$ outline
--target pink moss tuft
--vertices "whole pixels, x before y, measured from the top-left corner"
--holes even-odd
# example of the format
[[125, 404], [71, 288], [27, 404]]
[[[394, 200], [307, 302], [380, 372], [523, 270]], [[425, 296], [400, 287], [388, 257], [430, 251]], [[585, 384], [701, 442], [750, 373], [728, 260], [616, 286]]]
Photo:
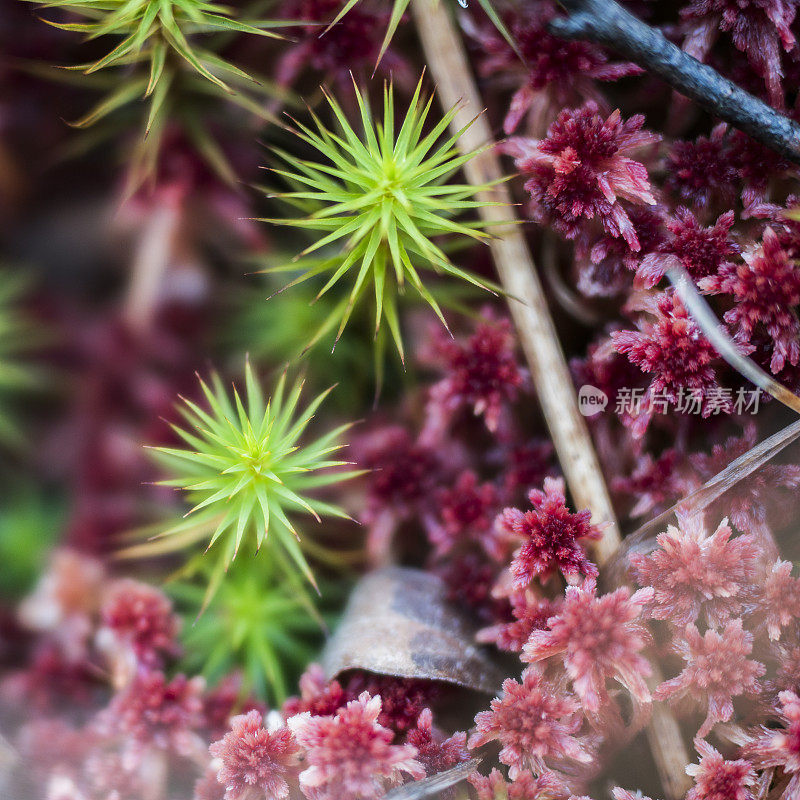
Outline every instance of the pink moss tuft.
[[290, 731], [284, 727], [271, 732], [264, 727], [262, 715], [255, 709], [246, 714], [234, 717], [231, 721], [231, 728], [222, 739], [211, 744], [209, 754], [220, 761], [216, 780], [225, 787], [225, 800], [284, 800], [289, 797], [290, 787], [289, 781], [297, 775], [300, 761], [301, 750]]
[[675, 649], [686, 662], [686, 667], [678, 676], [663, 683], [655, 690], [654, 695], [657, 700], [676, 699], [680, 697], [689, 697], [695, 705], [707, 705], [707, 715], [697, 734], [701, 738], [706, 737], [716, 723], [729, 721], [734, 713], [733, 698], [746, 694], [755, 696], [762, 688], [759, 679], [765, 672], [764, 665], [747, 657], [752, 653], [753, 635], [743, 629], [741, 620], [737, 619], [727, 623], [722, 631], [708, 630], [703, 636], [693, 624], [686, 627], [685, 636], [675, 641]]
[[300, 775], [300, 784], [306, 794], [312, 793], [314, 800], [340, 800], [344, 797], [357, 797], [368, 800], [382, 797], [387, 787], [396, 785], [405, 773], [416, 779], [425, 778], [425, 770], [416, 759], [417, 751], [413, 746], [392, 744], [393, 733], [377, 723], [381, 710], [381, 698], [364, 691], [358, 699], [350, 702], [331, 716], [313, 716], [306, 712], [290, 718], [287, 722], [297, 741], [306, 751], [305, 768]]
[[496, 739], [501, 744], [500, 761], [510, 767], [509, 771], [512, 778], [529, 769], [538, 774], [545, 772], [548, 764], [576, 762], [585, 763], [591, 761], [593, 756], [577, 736], [583, 721], [580, 701], [559, 689], [557, 685], [545, 680], [537, 668], [529, 667], [523, 672], [521, 684], [511, 678], [504, 681], [502, 697], [492, 701], [489, 711], [480, 712], [475, 718], [476, 732], [470, 737], [469, 748], [474, 749]]
[[640, 243], [623, 201], [638, 204], [654, 205], [656, 201], [652, 191], [646, 167], [627, 154], [658, 141], [658, 137], [642, 129], [644, 117], [635, 116], [624, 122], [618, 110], [605, 119], [600, 114], [596, 103], [590, 102], [578, 109], [562, 111], [549, 129], [546, 137], [540, 141], [513, 137], [504, 146], [505, 151], [514, 158], [517, 167], [528, 179], [524, 187], [531, 194], [533, 215], [541, 223], [551, 225], [569, 239], [575, 238], [588, 220], [598, 220], [610, 236], [623, 238], [634, 252], [640, 250]]
[[588, 559], [580, 542], [596, 540], [602, 536], [600, 529], [591, 523], [591, 512], [587, 510], [571, 513], [566, 506], [564, 479], [545, 478], [543, 490], [534, 489], [530, 491], [529, 498], [534, 510], [524, 512], [515, 508], [506, 508], [499, 517], [496, 524], [502, 530], [523, 542], [515, 554], [510, 566], [515, 588], [525, 588], [533, 578], [546, 579], [559, 572], [566, 577], [585, 575], [597, 576], [597, 567]]

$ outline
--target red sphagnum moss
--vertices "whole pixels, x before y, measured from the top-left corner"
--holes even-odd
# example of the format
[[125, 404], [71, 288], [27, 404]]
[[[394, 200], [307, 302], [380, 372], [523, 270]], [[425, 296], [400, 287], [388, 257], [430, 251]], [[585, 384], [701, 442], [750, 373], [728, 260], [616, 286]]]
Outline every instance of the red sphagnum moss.
[[264, 727], [263, 718], [259, 711], [253, 710], [246, 714], [231, 718], [230, 729], [222, 739], [211, 744], [209, 750], [211, 757], [220, 761], [216, 779], [225, 789], [225, 800], [285, 800], [290, 794], [290, 781], [298, 775], [301, 750], [288, 728], [283, 727], [270, 732]]
[[469, 740], [470, 749], [474, 749], [497, 739], [502, 747], [499, 757], [501, 762], [509, 766], [512, 779], [527, 769], [541, 776], [550, 766], [574, 762], [590, 762], [593, 756], [577, 735], [583, 723], [580, 699], [566, 693], [555, 684], [546, 680], [536, 667], [530, 666], [523, 672], [520, 683], [510, 678], [503, 682], [503, 696], [492, 701], [490, 710], [478, 714], [475, 721], [476, 731]]
[[536, 663], [556, 658], [562, 660], [568, 677], [588, 712], [596, 715], [610, 700], [606, 681], [613, 679], [623, 685], [638, 703], [649, 703], [650, 695], [645, 679], [651, 672], [650, 664], [641, 652], [650, 638], [641, 620], [644, 606], [652, 600], [654, 593], [650, 588], [640, 590], [632, 595], [626, 587], [598, 597], [595, 579], [587, 578], [581, 586], [568, 586], [563, 602], [544, 630], [534, 630], [523, 649], [523, 660]]
[[387, 786], [397, 785], [405, 774], [417, 779], [425, 777], [425, 768], [416, 760], [417, 752], [413, 746], [393, 744], [393, 733], [377, 723], [381, 710], [381, 698], [365, 692], [357, 699], [350, 702], [331, 716], [313, 716], [307, 712], [290, 717], [287, 724], [298, 742], [305, 750], [304, 768], [300, 775], [300, 783], [305, 791], [311, 791], [315, 800], [338, 800], [343, 797], [360, 797], [366, 800], [382, 797]]
[[531, 489], [528, 496], [534, 510], [524, 512], [515, 508], [506, 508], [497, 520], [496, 525], [523, 544], [515, 553], [510, 568], [516, 588], [523, 589], [535, 578], [545, 581], [553, 575], [558, 573], [568, 578], [597, 575], [597, 568], [588, 558], [581, 542], [597, 541], [602, 535], [601, 529], [591, 523], [591, 513], [587, 509], [573, 514], [566, 508], [565, 485], [563, 479], [545, 478], [543, 490]]
[[504, 146], [504, 150], [515, 159], [516, 166], [527, 178], [525, 188], [531, 195], [533, 213], [540, 222], [551, 225], [568, 238], [575, 238], [587, 221], [596, 219], [611, 236], [624, 238], [632, 250], [640, 250], [640, 244], [634, 227], [626, 210], [625, 202], [655, 205], [655, 200], [646, 167], [628, 154], [657, 142], [659, 137], [642, 129], [645, 119], [638, 115], [624, 122], [618, 109], [605, 119], [601, 114], [596, 103], [590, 102], [578, 109], [562, 111], [549, 129], [546, 137], [538, 141], [513, 137]]

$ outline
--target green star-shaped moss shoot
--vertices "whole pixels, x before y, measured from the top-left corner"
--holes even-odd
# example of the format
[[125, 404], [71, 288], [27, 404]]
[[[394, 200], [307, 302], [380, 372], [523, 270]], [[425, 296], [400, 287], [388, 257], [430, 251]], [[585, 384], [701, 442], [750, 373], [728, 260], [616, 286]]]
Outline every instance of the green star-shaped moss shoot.
[[131, 154], [128, 194], [156, 173], [160, 145], [169, 123], [177, 125], [200, 154], [222, 178], [234, 184], [237, 180], [222, 148], [208, 129], [209, 101], [223, 98], [264, 120], [272, 119], [265, 98], [283, 98], [286, 93], [262, 76], [252, 76], [218, 54], [228, 35], [238, 33], [281, 38], [273, 29], [287, 26], [289, 21], [234, 19], [235, 11], [229, 7], [203, 0], [26, 0], [76, 16], [80, 22], [47, 20], [54, 27], [84, 34], [88, 40], [111, 40], [109, 52], [95, 61], [70, 67], [66, 74], [59, 69], [59, 80], [69, 80], [70, 75], [103, 93], [101, 99], [84, 115], [70, 124], [82, 130], [105, 121], [99, 133], [74, 145], [77, 152], [134, 125], [141, 125], [143, 135]]
[[[154, 448], [158, 458], [171, 476], [161, 484], [184, 490], [194, 504], [184, 521], [158, 536], [164, 546], [153, 551], [184, 548], [210, 536], [208, 547], [219, 551], [219, 569], [212, 582], [218, 584], [246, 538], [255, 550], [268, 543], [272, 557], [289, 571], [299, 568], [310, 582], [315, 582], [304, 553], [302, 540], [292, 520], [298, 511], [319, 518], [324, 515], [347, 517], [339, 507], [309, 496], [315, 489], [353, 477], [358, 472], [335, 469], [348, 463], [331, 457], [343, 446], [339, 436], [351, 426], [345, 424], [305, 445], [300, 441], [313, 415], [330, 390], [318, 395], [303, 411], [298, 408], [302, 387], [299, 380], [287, 391], [285, 374], [280, 378], [272, 398], [267, 402], [248, 362], [245, 372], [246, 404], [234, 386], [232, 400], [216, 374], [210, 384], [200, 381], [207, 409], [185, 398], [181, 410], [187, 427], [172, 426], [188, 448]], [[210, 587], [209, 598], [216, 588]]]
[[[421, 97], [422, 84], [420, 80], [399, 130], [395, 130], [395, 107], [392, 85], [384, 87], [383, 119], [376, 122], [361, 91], [355, 87], [363, 134], [359, 137], [336, 100], [326, 93], [340, 132], [330, 131], [312, 111], [315, 130], [296, 121], [296, 134], [325, 158], [325, 162], [302, 161], [282, 151], [275, 152], [295, 170], [276, 169], [296, 190], [279, 195], [284, 201], [311, 213], [301, 218], [263, 220], [323, 233], [316, 242], [302, 252], [296, 261], [267, 271], [288, 271], [306, 268], [289, 286], [329, 273], [319, 296], [349, 275], [352, 284], [346, 299], [337, 309], [339, 338], [356, 303], [368, 292], [374, 293], [376, 333], [385, 318], [402, 358], [403, 351], [397, 309], [397, 295], [409, 283], [445, 322], [438, 303], [418, 272], [422, 268], [453, 276], [488, 289], [487, 283], [456, 266], [433, 238], [448, 234], [480, 240], [488, 239], [484, 222], [452, 219], [455, 215], [487, 204], [474, 196], [492, 185], [447, 184], [447, 180], [480, 151], [460, 154], [456, 144], [461, 131], [451, 137], [444, 135], [458, 108], [453, 108], [426, 133], [424, 129], [432, 101]], [[328, 246], [344, 244], [343, 251], [332, 257], [315, 255]]]
[[312, 599], [299, 577], [282, 571], [264, 550], [256, 554], [249, 549], [246, 554], [232, 565], [204, 613], [198, 614], [206, 602], [205, 584], [214, 579], [208, 564], [197, 575], [179, 579], [166, 587], [185, 615], [182, 636], [185, 653], [181, 668], [193, 673], [200, 671], [212, 683], [234, 670], [241, 670], [247, 691], [253, 691], [271, 704], [282, 704], [305, 664], [314, 657], [324, 637], [326, 622], [315, 604], [323, 602], [329, 608], [333, 586], [323, 585], [323, 598]]
[[[96, 61], [79, 67], [89, 74], [105, 68], [144, 62], [149, 63], [149, 79], [143, 88], [146, 97], [168, 82], [170, 54], [177, 55], [196, 73], [225, 91], [233, 91], [220, 74], [243, 74], [239, 69], [210, 51], [199, 47], [190, 40], [193, 35], [230, 31], [280, 38], [278, 34], [264, 29], [281, 24], [269, 21], [244, 22], [234, 19], [229, 7], [203, 0], [51, 0], [41, 4], [47, 9], [61, 9], [87, 21], [79, 22], [46, 21], [59, 29], [84, 33], [88, 39], [110, 36], [121, 40], [105, 55]], [[38, 3], [42, 0], [27, 0]]]

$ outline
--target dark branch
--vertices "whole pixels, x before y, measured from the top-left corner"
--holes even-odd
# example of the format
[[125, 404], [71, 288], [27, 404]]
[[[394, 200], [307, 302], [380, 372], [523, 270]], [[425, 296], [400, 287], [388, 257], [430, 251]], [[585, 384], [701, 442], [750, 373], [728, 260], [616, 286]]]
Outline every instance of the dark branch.
[[551, 32], [565, 39], [586, 39], [612, 48], [647, 71], [657, 75], [679, 92], [691, 98], [721, 119], [744, 131], [751, 137], [796, 163], [800, 164], [800, 126], [671, 43], [659, 31], [644, 23], [612, 0], [559, 0], [571, 15], [553, 20], [550, 25]]

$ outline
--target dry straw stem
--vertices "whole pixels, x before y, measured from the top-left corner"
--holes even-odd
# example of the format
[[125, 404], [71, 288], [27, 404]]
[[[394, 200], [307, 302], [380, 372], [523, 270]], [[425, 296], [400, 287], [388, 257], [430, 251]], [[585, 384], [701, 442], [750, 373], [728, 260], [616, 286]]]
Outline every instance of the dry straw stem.
[[[590, 509], [596, 522], [607, 521], [603, 537], [595, 548], [595, 557], [601, 565], [617, 552], [621, 539], [613, 508], [585, 422], [578, 410], [574, 388], [536, 270], [520, 226], [512, 224], [493, 228], [496, 237], [490, 243], [500, 281], [509, 296], [509, 305], [559, 459], [577, 507]], [[413, 0], [412, 9], [429, 66], [436, 82], [440, 101], [445, 109], [460, 102], [461, 108], [451, 124], [454, 129], [462, 127], [483, 109], [462, 43], [445, 6], [432, 0]], [[665, 791], [674, 800], [683, 796], [690, 784], [684, 770], [690, 760], [677, 723], [665, 706], [656, 703], [648, 732], [648, 737]], [[477, 185], [498, 180], [503, 175], [497, 154], [488, 148], [463, 167], [468, 180]], [[459, 144], [464, 151], [480, 148], [493, 138], [486, 118], [482, 116], [460, 137]], [[513, 208], [486, 204], [481, 210], [482, 219], [493, 224], [511, 220]], [[505, 185], [499, 184], [486, 199], [510, 204], [512, 199]], [[663, 679], [654, 671], [651, 681], [657, 683]]]
[[142, 332], [148, 329], [156, 310], [161, 286], [173, 256], [180, 223], [180, 214], [174, 203], [164, 203], [156, 206], [145, 222], [140, 235], [131, 267], [129, 283], [123, 311], [125, 319], [133, 331]]
[[681, 300], [703, 333], [722, 358], [743, 376], [760, 389], [766, 392], [790, 409], [800, 414], [800, 398], [769, 375], [751, 359], [744, 357], [718, 320], [708, 303], [700, 294], [685, 269], [677, 265], [673, 265], [666, 272]]
[[[601, 565], [615, 552], [620, 542], [619, 531], [611, 502], [584, 419], [579, 413], [574, 389], [565, 357], [558, 341], [539, 278], [520, 227], [514, 224], [502, 225], [514, 216], [508, 189], [502, 183], [484, 195], [487, 203], [480, 210], [483, 220], [491, 225], [495, 237], [489, 242], [502, 286], [509, 296], [509, 304], [547, 423], [576, 506], [591, 509], [594, 521], [608, 523], [602, 540], [595, 547], [595, 556]], [[483, 109], [460, 38], [451, 20], [446, 4], [430, 0], [414, 0], [412, 7], [427, 60], [437, 85], [439, 100], [445, 109], [461, 104], [451, 124], [453, 131], [462, 128]], [[500, 180], [503, 176], [498, 157], [492, 149], [486, 149], [465, 164], [464, 171], [471, 184], [480, 185]], [[459, 146], [465, 152], [476, 150], [492, 140], [492, 134], [485, 116], [480, 116], [459, 138]]]
[[[800, 438], [800, 421], [796, 421], [766, 439], [733, 461], [704, 484], [661, 513], [649, 520], [625, 538], [622, 546], [606, 566], [614, 578], [622, 579], [629, 555], [634, 552], [649, 552], [653, 546], [653, 538], [679, 510], [695, 513], [702, 512], [739, 482], [755, 472], [788, 446]], [[700, 294], [683, 267], [673, 266], [668, 271], [668, 276], [681, 300], [706, 337], [729, 365], [758, 388], [770, 395], [794, 412], [800, 415], [800, 397], [779, 383], [752, 360], [742, 355], [735, 343], [724, 329], [706, 300]]]

